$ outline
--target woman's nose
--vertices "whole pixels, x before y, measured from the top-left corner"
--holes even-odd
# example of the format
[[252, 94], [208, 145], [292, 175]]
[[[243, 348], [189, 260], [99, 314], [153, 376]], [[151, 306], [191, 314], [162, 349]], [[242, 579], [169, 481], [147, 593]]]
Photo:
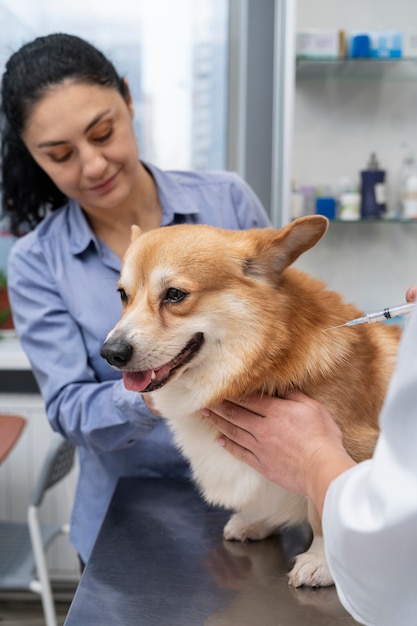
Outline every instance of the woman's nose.
[[100, 149], [94, 146], [86, 145], [80, 151], [80, 157], [83, 175], [89, 178], [99, 178], [104, 171], [107, 165], [107, 161]]

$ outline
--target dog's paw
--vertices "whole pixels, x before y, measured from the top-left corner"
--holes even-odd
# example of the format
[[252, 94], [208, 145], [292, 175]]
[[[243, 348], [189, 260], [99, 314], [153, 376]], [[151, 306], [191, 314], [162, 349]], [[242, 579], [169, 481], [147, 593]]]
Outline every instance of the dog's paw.
[[246, 521], [236, 512], [230, 519], [224, 528], [223, 535], [226, 540], [247, 541], [253, 540], [254, 541], [261, 540], [271, 535], [272, 531], [271, 527], [265, 523], [261, 521], [250, 523]]
[[326, 587], [334, 584], [327, 562], [324, 552], [322, 538], [315, 537], [309, 550], [297, 556], [294, 567], [289, 574], [289, 584], [295, 587], [305, 586], [316, 587]]

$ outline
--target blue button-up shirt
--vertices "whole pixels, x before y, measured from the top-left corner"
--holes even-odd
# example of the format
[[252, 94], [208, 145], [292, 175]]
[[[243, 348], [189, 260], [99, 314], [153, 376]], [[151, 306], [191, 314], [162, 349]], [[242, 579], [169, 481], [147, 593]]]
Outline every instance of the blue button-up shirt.
[[[172, 444], [171, 435], [165, 421], [148, 411], [141, 395], [124, 389], [120, 372], [113, 369], [100, 356], [100, 349], [107, 334], [121, 316], [122, 306], [115, 288], [122, 262], [92, 231], [80, 206], [74, 200], [46, 218], [32, 231], [16, 242], [9, 257], [8, 284], [16, 329], [42, 393], [51, 425], [79, 447], [80, 472], [72, 515], [71, 541], [84, 561], [88, 559], [118, 478], [122, 476], [187, 476], [190, 468]], [[256, 195], [240, 177], [231, 173], [164, 172], [150, 165], [146, 165], [155, 180], [162, 208], [162, 226], [183, 223], [203, 223], [234, 230], [269, 226], [269, 220]]]

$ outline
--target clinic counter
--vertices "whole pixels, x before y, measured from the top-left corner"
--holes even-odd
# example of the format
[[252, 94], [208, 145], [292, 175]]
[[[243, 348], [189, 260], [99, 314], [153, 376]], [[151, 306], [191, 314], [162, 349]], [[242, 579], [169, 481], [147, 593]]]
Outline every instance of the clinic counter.
[[282, 536], [251, 543], [227, 542], [222, 540], [222, 529], [229, 516], [228, 512], [207, 506], [189, 482], [171, 479], [121, 478], [117, 486], [90, 560], [82, 576], [64, 625], [65, 626], [220, 626], [349, 626], [357, 624], [341, 606], [334, 587], [321, 589], [291, 588], [286, 580], [293, 555], [302, 550], [309, 539], [306, 529], [287, 531]]

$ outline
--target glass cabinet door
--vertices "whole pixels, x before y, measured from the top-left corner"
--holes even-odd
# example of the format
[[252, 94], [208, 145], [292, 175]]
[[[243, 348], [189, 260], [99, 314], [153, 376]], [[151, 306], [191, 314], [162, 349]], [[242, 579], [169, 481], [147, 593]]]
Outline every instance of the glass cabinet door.
[[[403, 37], [403, 54], [401, 58], [386, 58], [322, 59], [316, 47], [316, 58], [303, 58], [296, 61], [292, 155], [292, 216], [317, 211], [317, 197], [335, 197], [338, 201], [343, 191], [361, 192], [361, 172], [366, 170], [371, 154], [375, 154], [380, 168], [385, 171], [386, 213], [374, 219], [331, 220], [325, 237], [296, 263], [299, 268], [324, 280], [329, 287], [343, 294], [344, 298], [368, 312], [404, 302], [406, 288], [417, 282], [417, 220], [403, 219], [401, 203], [401, 182], [406, 159], [417, 154], [417, 60], [416, 56], [417, 6], [412, 0], [352, 0], [346, 3], [339, 0], [297, 0], [296, 33], [319, 29], [328, 33], [343, 31], [346, 36], [374, 31], [387, 32], [400, 31]], [[324, 43], [329, 58], [329, 41]]]
[[[391, 219], [411, 218], [410, 211], [404, 214], [402, 180], [405, 168], [415, 162], [417, 183], [417, 27], [417, 5], [407, 0], [393, 1], [354, 0], [348, 3], [329, 0], [298, 0], [296, 30], [307, 34], [315, 31], [344, 33], [347, 51], [352, 47], [349, 41], [358, 42], [361, 33], [379, 33], [388, 37], [397, 31], [402, 39], [401, 59], [397, 57], [392, 49], [393, 58], [389, 58], [390, 50], [382, 48], [380, 41], [374, 44], [379, 58], [326, 58], [326, 50], [315, 49], [313, 38], [306, 58], [298, 58], [296, 65], [292, 176], [294, 195], [293, 214], [315, 210], [310, 196], [335, 196], [339, 202], [342, 193], [361, 192], [361, 172], [365, 170], [373, 153], [376, 157], [380, 169], [385, 172], [385, 189], [386, 211], [383, 217]], [[334, 55], [328, 48], [328, 57]]]

